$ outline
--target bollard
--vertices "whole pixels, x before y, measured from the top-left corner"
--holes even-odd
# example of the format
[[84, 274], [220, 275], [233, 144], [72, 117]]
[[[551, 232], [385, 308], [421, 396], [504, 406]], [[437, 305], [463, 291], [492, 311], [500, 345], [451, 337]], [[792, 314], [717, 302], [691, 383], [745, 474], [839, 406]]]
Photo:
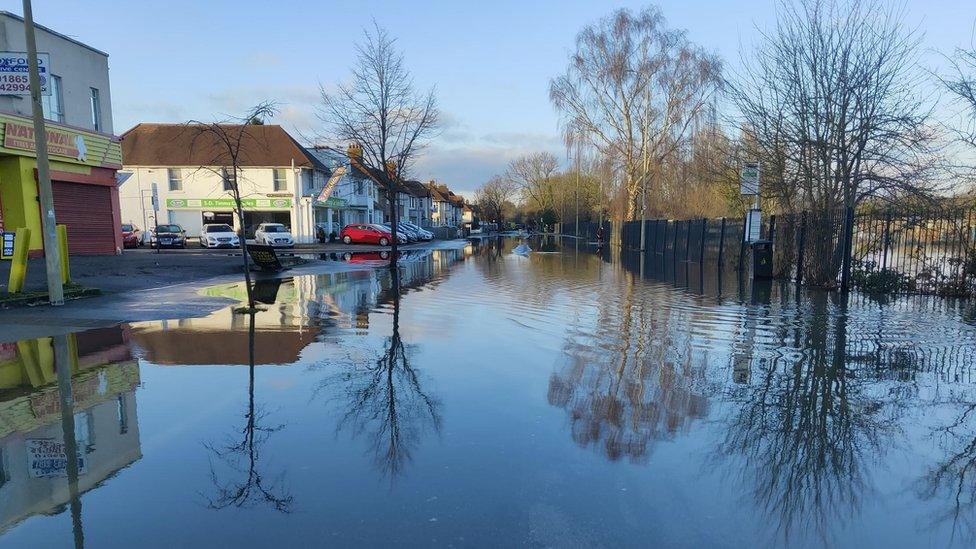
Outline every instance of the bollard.
[[27, 228], [18, 228], [15, 234], [14, 247], [14, 251], [11, 263], [8, 285], [8, 293], [12, 294], [22, 292], [26, 276], [29, 245], [31, 231]]
[[63, 285], [71, 282], [69, 260], [68, 250], [67, 227], [62, 224], [56, 226], [60, 257], [61, 261], [61, 277]]

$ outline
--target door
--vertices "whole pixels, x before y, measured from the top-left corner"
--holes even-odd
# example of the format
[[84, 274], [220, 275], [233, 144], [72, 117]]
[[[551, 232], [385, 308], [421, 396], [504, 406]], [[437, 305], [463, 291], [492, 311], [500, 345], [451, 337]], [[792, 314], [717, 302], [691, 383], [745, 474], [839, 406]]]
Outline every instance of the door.
[[122, 229], [115, 226], [112, 203], [111, 188], [107, 186], [53, 181], [52, 186], [56, 219], [58, 224], [64, 224], [67, 229], [69, 254], [114, 254], [116, 250], [116, 233]]

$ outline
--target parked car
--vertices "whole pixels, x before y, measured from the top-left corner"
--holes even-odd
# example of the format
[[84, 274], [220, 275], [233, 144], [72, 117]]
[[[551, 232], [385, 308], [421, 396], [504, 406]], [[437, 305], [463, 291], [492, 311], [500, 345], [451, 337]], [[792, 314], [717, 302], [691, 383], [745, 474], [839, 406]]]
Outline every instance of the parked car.
[[123, 246], [125, 248], [135, 248], [143, 245], [143, 231], [133, 224], [123, 224], [121, 227]]
[[207, 224], [203, 225], [200, 237], [200, 246], [210, 248], [230, 247], [235, 248], [240, 246], [240, 242], [238, 234], [227, 224], [220, 223], [218, 224]]
[[185, 248], [186, 244], [186, 233], [182, 226], [175, 224], [161, 224], [156, 227], [151, 236], [150, 241], [151, 247], [156, 248], [170, 247], [181, 248]]
[[275, 247], [294, 247], [294, 241], [289, 229], [284, 225], [280, 223], [261, 223], [255, 231], [255, 239], [256, 243]]
[[[408, 236], [404, 233], [400, 231], [396, 231], [397, 242], [405, 244], [410, 242]], [[377, 227], [390, 233], [394, 232], [389, 224], [373, 224]]]
[[408, 222], [400, 222], [398, 225], [398, 229], [402, 232], [406, 233], [410, 239], [414, 242], [424, 240], [424, 236], [422, 233], [422, 229]]
[[433, 239], [433, 233], [411, 222], [404, 222], [405, 225], [414, 229], [418, 233], [420, 240], [428, 241]]
[[378, 225], [368, 224], [352, 224], [344, 226], [340, 233], [339, 238], [346, 244], [378, 244], [382, 246], [388, 246], [393, 238], [389, 229], [385, 229]]

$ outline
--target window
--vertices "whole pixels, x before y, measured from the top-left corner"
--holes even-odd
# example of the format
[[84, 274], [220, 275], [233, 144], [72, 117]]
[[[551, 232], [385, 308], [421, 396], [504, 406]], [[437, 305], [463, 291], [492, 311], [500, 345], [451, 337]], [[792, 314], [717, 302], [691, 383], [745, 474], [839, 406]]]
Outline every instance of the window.
[[42, 96], [42, 103], [44, 118], [53, 121], [62, 123], [65, 121], [63, 105], [63, 99], [61, 79], [58, 75], [51, 75], [50, 88], [50, 95]]
[[128, 431], [128, 415], [126, 397], [123, 393], [117, 396], [117, 412], [119, 428], [119, 434], [126, 434]]
[[182, 178], [182, 174], [180, 169], [169, 168], [171, 169], [167, 169], [168, 185], [169, 191], [183, 191]]
[[277, 168], [273, 170], [273, 187], [274, 191], [287, 191], [287, 173], [286, 169]]
[[96, 88], [90, 88], [91, 113], [93, 129], [96, 131], [102, 131], [102, 115], [100, 101], [99, 90]]
[[357, 180], [356, 183], [356, 194], [359, 195], [363, 195], [364, 193], [364, 184], [362, 180]]
[[231, 177], [226, 168], [221, 168], [221, 176], [223, 184], [223, 191], [233, 191], [233, 182]]

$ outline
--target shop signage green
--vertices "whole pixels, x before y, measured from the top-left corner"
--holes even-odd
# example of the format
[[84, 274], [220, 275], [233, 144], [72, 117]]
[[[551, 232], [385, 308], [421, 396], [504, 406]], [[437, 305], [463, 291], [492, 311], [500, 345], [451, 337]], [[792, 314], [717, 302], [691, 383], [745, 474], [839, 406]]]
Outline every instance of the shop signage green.
[[335, 208], [341, 208], [345, 207], [349, 202], [345, 199], [333, 197], [331, 197], [324, 201], [316, 200], [315, 205], [320, 207]]
[[[171, 198], [166, 200], [166, 205], [168, 209], [233, 209], [235, 205], [233, 198]], [[292, 199], [288, 198], [245, 198], [240, 201], [244, 209], [290, 209], [292, 206]]]

